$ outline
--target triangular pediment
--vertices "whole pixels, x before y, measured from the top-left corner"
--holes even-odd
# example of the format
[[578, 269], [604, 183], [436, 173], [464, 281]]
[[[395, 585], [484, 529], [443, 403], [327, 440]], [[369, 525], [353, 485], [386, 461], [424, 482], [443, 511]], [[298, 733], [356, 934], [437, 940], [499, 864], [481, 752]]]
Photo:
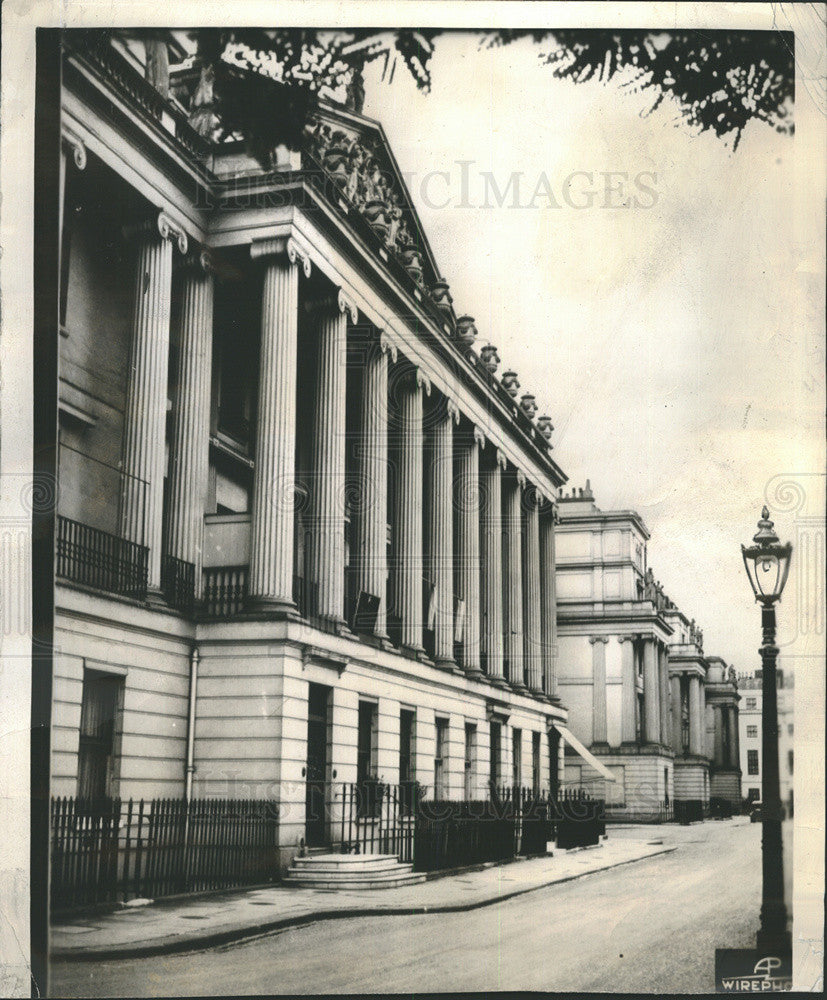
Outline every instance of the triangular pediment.
[[417, 283], [439, 299], [440, 295], [448, 296], [447, 285], [443, 293], [439, 285], [442, 280], [423, 226], [416, 211], [381, 123], [330, 105], [321, 108], [306, 129], [306, 145], [303, 151], [303, 167], [320, 169], [332, 179], [338, 199], [361, 214], [379, 238], [381, 247], [396, 258]]

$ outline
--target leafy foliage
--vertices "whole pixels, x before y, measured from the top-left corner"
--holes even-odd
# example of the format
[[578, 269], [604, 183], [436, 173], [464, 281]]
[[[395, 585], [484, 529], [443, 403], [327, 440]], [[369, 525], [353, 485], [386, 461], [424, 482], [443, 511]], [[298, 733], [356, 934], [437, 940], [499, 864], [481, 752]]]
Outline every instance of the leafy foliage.
[[[431, 89], [430, 60], [439, 29], [336, 30], [243, 28], [195, 30], [197, 50], [188, 91], [175, 93], [189, 107], [191, 124], [201, 133], [219, 141], [227, 137], [243, 137], [251, 154], [265, 167], [271, 165], [275, 148], [280, 144], [299, 149], [304, 132], [321, 98], [333, 96], [360, 112], [364, 97], [362, 73], [369, 61], [384, 60], [384, 78], [392, 82], [397, 63], [404, 65], [421, 91]], [[634, 92], [649, 92], [652, 102], [643, 114], [651, 114], [668, 96], [677, 102], [681, 119], [697, 131], [710, 130], [720, 137], [731, 137], [735, 149], [747, 124], [755, 119], [789, 135], [793, 132], [794, 60], [792, 32], [768, 31], [698, 31], [511, 29], [486, 32], [480, 44], [487, 47], [508, 44], [527, 37], [541, 47], [540, 57], [556, 77], [579, 83], [596, 79], [605, 83], [613, 79]], [[148, 48], [153, 50], [152, 75], [164, 75], [163, 58], [159, 58], [156, 33], [145, 32]], [[163, 80], [153, 81], [162, 90]]]
[[733, 150], [738, 145], [745, 127], [752, 119], [765, 122], [780, 132], [793, 133], [794, 67], [794, 35], [790, 32], [768, 31], [718, 31], [568, 30], [545, 31], [499, 30], [486, 37], [484, 45], [503, 45], [529, 35], [536, 43], [550, 42], [552, 47], [541, 54], [541, 60], [550, 66], [554, 76], [579, 83], [594, 79], [606, 82], [617, 77], [632, 91], [651, 91], [652, 103], [645, 114], [651, 114], [668, 95], [677, 101], [683, 121], [699, 131], [710, 130], [720, 137], [733, 137]]

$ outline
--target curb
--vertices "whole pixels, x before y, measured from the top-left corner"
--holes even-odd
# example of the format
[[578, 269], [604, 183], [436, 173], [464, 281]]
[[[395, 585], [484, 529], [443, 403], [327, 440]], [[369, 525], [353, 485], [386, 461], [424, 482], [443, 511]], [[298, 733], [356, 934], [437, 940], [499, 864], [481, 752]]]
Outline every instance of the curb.
[[675, 851], [677, 845], [659, 849], [638, 858], [632, 858], [589, 871], [557, 877], [530, 887], [517, 889], [485, 899], [467, 903], [390, 907], [354, 907], [325, 910], [270, 920], [254, 926], [235, 927], [198, 934], [192, 933], [147, 943], [117, 947], [100, 946], [88, 949], [53, 949], [50, 954], [51, 961], [87, 962], [128, 959], [197, 951], [256, 939], [293, 926], [300, 926], [325, 920], [377, 916], [399, 916], [465, 912], [492, 905], [554, 885], [564, 883]]

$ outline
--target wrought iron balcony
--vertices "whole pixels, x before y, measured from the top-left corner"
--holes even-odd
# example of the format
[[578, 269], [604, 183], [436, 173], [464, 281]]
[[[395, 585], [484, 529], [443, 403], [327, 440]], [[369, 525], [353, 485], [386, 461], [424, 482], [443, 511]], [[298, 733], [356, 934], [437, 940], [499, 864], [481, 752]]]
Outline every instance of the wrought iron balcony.
[[62, 516], [57, 516], [57, 576], [78, 583], [105, 591], [139, 599], [146, 598], [149, 548]]
[[161, 573], [161, 588], [166, 600], [171, 606], [188, 615], [193, 614], [195, 599], [195, 568], [194, 564], [176, 558], [170, 555], [165, 555], [162, 560]]

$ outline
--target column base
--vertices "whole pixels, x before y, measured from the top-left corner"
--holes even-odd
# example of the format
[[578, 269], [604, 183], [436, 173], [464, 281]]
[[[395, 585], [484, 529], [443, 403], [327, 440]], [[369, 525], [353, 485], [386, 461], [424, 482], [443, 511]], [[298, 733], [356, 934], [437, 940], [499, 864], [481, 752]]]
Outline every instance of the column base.
[[157, 608], [161, 607], [166, 608], [170, 607], [160, 587], [148, 587], [146, 593], [145, 601], [149, 606]]
[[319, 615], [314, 617], [310, 620], [324, 631], [333, 634], [341, 636], [350, 637], [354, 635], [346, 621], [342, 618], [331, 616]]
[[264, 614], [270, 616], [292, 620], [300, 621], [304, 620], [294, 601], [281, 598], [258, 596], [249, 596], [245, 603], [245, 611], [254, 614]]
[[399, 650], [401, 654], [411, 659], [421, 660], [426, 657], [426, 653], [424, 647], [418, 646], [414, 646], [402, 643], [399, 647]]
[[356, 637], [372, 646], [379, 648], [385, 651], [391, 651], [395, 648], [388, 635], [381, 633], [375, 633], [361, 632], [357, 631], [355, 634]]
[[515, 693], [522, 694], [529, 694], [529, 690], [522, 681], [516, 681], [508, 680], [507, 682], [509, 686]]
[[467, 668], [462, 668], [462, 672], [468, 679], [477, 681], [484, 680], [486, 676], [479, 667], [471, 667]]
[[501, 689], [508, 689], [509, 685], [503, 676], [497, 675], [485, 675], [487, 680], [491, 685]]
[[463, 675], [464, 673], [458, 666], [454, 660], [446, 658], [438, 658], [433, 661], [435, 668], [457, 675]]

